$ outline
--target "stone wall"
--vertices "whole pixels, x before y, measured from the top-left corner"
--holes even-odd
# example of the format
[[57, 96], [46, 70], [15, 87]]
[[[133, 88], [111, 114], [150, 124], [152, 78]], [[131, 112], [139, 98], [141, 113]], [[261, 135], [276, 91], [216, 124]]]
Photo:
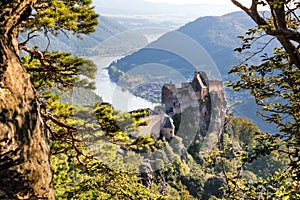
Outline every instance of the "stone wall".
[[[193, 80], [190, 82], [185, 82], [181, 84], [181, 87], [177, 88], [174, 84], [170, 83], [168, 84], [164, 84], [163, 88], [162, 89], [162, 104], [165, 108], [165, 112], [168, 113], [174, 113], [174, 108], [177, 112], [180, 110], [184, 110], [184, 108], [191, 107], [189, 106], [194, 107], [199, 106], [199, 102], [204, 100], [206, 96], [208, 96], [209, 95], [208, 82], [207, 76], [205, 72], [195, 72]], [[215, 87], [215, 83], [213, 81], [213, 87]], [[218, 85], [216, 88], [219, 87]]]
[[178, 101], [176, 96], [177, 90], [175, 86], [176, 85], [169, 83], [171, 84], [165, 84], [162, 89], [162, 105], [164, 106], [165, 110], [165, 112], [173, 112], [173, 108]]

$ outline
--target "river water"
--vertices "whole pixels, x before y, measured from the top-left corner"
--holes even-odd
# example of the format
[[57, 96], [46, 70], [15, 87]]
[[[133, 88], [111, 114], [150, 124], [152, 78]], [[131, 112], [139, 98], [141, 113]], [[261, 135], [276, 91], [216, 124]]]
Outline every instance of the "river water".
[[91, 57], [93, 58], [89, 58], [94, 61], [98, 68], [98, 70], [96, 74], [96, 91], [95, 89], [96, 94], [102, 97], [104, 101], [112, 104], [114, 108], [126, 112], [124, 111], [129, 111], [136, 110], [142, 108], [149, 108], [153, 109], [157, 104], [152, 103], [134, 95], [127, 91], [122, 90], [122, 88], [118, 86], [110, 80], [107, 68], [111, 62], [112, 63], [115, 60], [119, 59], [121, 57]]

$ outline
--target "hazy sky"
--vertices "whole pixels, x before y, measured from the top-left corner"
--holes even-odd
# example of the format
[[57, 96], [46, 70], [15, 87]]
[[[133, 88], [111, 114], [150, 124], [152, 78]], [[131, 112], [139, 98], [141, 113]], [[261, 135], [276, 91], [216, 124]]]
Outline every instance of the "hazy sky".
[[[174, 4], [217, 4], [228, 5], [232, 5], [232, 4], [231, 0], [147, 0], [145, 1], [160, 3], [162, 2]], [[249, 4], [251, 0], [240, 0], [241, 3], [245, 3], [245, 5], [249, 5]]]

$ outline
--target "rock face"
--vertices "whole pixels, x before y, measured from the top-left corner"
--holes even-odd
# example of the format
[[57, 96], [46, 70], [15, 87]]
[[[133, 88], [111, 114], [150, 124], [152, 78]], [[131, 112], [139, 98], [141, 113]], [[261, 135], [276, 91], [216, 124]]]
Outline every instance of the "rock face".
[[45, 132], [44, 132], [38, 104], [35, 92], [31, 84], [29, 76], [20, 64], [17, 39], [19, 24], [30, 15], [32, 5], [36, 1], [26, 0], [18, 0], [14, 1], [2, 1], [0, 4], [0, 178], [1, 182], [0, 187], [0, 199], [54, 199], [51, 184], [52, 176], [51, 167], [49, 159], [49, 146]]

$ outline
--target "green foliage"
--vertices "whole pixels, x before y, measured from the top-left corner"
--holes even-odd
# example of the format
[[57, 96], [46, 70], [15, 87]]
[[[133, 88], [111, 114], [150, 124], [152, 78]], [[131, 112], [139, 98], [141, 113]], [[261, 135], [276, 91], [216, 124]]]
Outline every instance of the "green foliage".
[[134, 141], [129, 139], [129, 134], [133, 136], [134, 135], [138, 135], [139, 127], [148, 123], [141, 119], [145, 117], [150, 113], [146, 110], [139, 111], [128, 113], [123, 113], [119, 111], [115, 110], [109, 105], [101, 105], [97, 103], [95, 106], [95, 112], [97, 120], [100, 125], [101, 129], [106, 135], [110, 136], [113, 141], [115, 142], [119, 141], [120, 142], [126, 143], [126, 141], [128, 145], [134, 145], [138, 147], [144, 145], [153, 143], [153, 140], [146, 136], [138, 136]]
[[[253, 123], [239, 117], [231, 117], [223, 134], [223, 141], [219, 143], [219, 151], [213, 148], [218, 140], [217, 135], [200, 130], [198, 139], [191, 133], [194, 129], [194, 122], [192, 118], [176, 116], [175, 121], [185, 125], [180, 133], [169, 141], [156, 140], [148, 135], [141, 135], [138, 128], [149, 123], [143, 119], [152, 113], [148, 110], [139, 110], [127, 114], [113, 109], [111, 105], [89, 102], [89, 106], [75, 104], [71, 99], [73, 94], [63, 94], [61, 93], [75, 91], [74, 87], [88, 89], [87, 95], [92, 96], [91, 89], [95, 89], [93, 80], [97, 68], [92, 62], [82, 58], [74, 57], [69, 53], [53, 51], [42, 51], [36, 46], [31, 49], [26, 46], [29, 41], [34, 38], [34, 33], [40, 31], [48, 40], [53, 36], [73, 34], [78, 37], [93, 32], [96, 25], [98, 16], [93, 10], [90, 0], [48, 0], [36, 2], [30, 17], [22, 25], [22, 30], [28, 34], [28, 39], [20, 44], [19, 49], [28, 52], [22, 59], [23, 65], [31, 76], [31, 80], [38, 94], [45, 129], [50, 136], [51, 160], [53, 166], [55, 195], [57, 199], [192, 199], [207, 198], [211, 195], [219, 197], [218, 188], [224, 184], [224, 197], [233, 198], [246, 197], [252, 199], [258, 196], [273, 198], [299, 198], [299, 188], [298, 172], [299, 160], [299, 136], [299, 71], [296, 65], [290, 65], [290, 55], [282, 49], [275, 49], [273, 57], [265, 57], [260, 66], [243, 65], [233, 68], [232, 73], [237, 73], [241, 79], [236, 83], [231, 84], [235, 90], [250, 90], [263, 110], [263, 114], [267, 121], [277, 124], [282, 134], [278, 135], [262, 134], [257, 136], [253, 133], [260, 131]], [[140, 166], [144, 164], [145, 160], [155, 161], [149, 165], [155, 168], [149, 187], [142, 185], [142, 178], [138, 176]], [[142, 78], [128, 75], [115, 68], [111, 68], [117, 81], [123, 81], [131, 87], [141, 83]], [[267, 26], [249, 30], [249, 35], [267, 29]], [[192, 155], [187, 154], [187, 159], [182, 159], [182, 152], [192, 144], [189, 151]], [[297, 31], [297, 22], [292, 20], [288, 27]], [[289, 163], [289, 168], [284, 168], [285, 161]], [[282, 156], [282, 153], [288, 153], [290, 157]], [[195, 112], [190, 107], [186, 112]], [[101, 100], [96, 96], [95, 101]], [[206, 150], [211, 150], [208, 155]], [[223, 172], [224, 176], [219, 175]]]
[[[257, 185], [259, 180], [264, 180], [265, 187], [267, 187], [269, 178], [279, 171], [284, 169], [287, 163], [287, 157], [283, 154], [272, 151], [272, 146], [275, 142], [270, 140], [270, 145], [265, 146], [265, 143], [261, 143], [260, 132], [258, 128], [250, 121], [244, 118], [231, 116], [227, 116], [222, 137], [219, 146], [218, 144], [219, 149], [212, 149], [210, 153], [204, 155], [206, 173], [216, 176], [224, 180], [222, 184], [218, 186], [210, 192], [204, 192], [204, 194], [212, 193], [219, 198], [223, 197], [226, 199], [242, 199], [248, 197], [252, 200], [251, 195], [253, 195], [253, 199], [257, 198], [257, 192], [250, 195], [245, 195], [245, 191], [240, 191], [251, 186], [254, 189]], [[206, 188], [211, 188], [213, 184], [210, 182]], [[220, 194], [216, 188], [222, 189]], [[283, 141], [277, 141], [278, 145]], [[256, 186], [252, 185], [256, 182]]]
[[[245, 196], [250, 199], [262, 198], [267, 199], [298, 199], [299, 178], [300, 170], [300, 142], [299, 138], [300, 126], [300, 83], [299, 79], [300, 75], [299, 42], [297, 38], [300, 35], [298, 31], [299, 27], [299, 20], [296, 13], [299, 4], [293, 0], [289, 1], [258, 1], [264, 6], [268, 6], [272, 14], [269, 18], [260, 15], [257, 10], [257, 2], [254, 1], [253, 6], [248, 10], [235, 1], [232, 2], [249, 14], [258, 26], [251, 29], [245, 35], [240, 37], [243, 41], [243, 47], [236, 50], [241, 52], [252, 47], [253, 43], [265, 34], [271, 36], [279, 42], [281, 46], [274, 48], [273, 55], [269, 55], [263, 52], [266, 47], [270, 42], [266, 43], [264, 47], [257, 54], [261, 55], [261, 63], [257, 65], [245, 64], [233, 67], [230, 73], [236, 74], [239, 78], [236, 82], [230, 82], [229, 84], [235, 91], [248, 90], [255, 99], [259, 109], [258, 113], [269, 123], [274, 123], [277, 127], [277, 134], [262, 133], [256, 136], [256, 142], [252, 148], [247, 149], [246, 154], [241, 158], [244, 164], [251, 162], [259, 165], [264, 168], [269, 168], [268, 173], [264, 174], [260, 172], [255, 172], [259, 175], [263, 177], [251, 182], [232, 177], [228, 179], [228, 198], [233, 199], [239, 199]], [[287, 161], [283, 164], [275, 160], [277, 156], [280, 160]], [[291, 10], [293, 6], [297, 6], [295, 10]], [[265, 162], [273, 157], [272, 161]], [[290, 38], [286, 35], [292, 35]], [[271, 168], [277, 168], [275, 171]]]
[[235, 90], [248, 89], [255, 98], [262, 111], [261, 114], [268, 122], [275, 123], [278, 127], [279, 131], [287, 133], [300, 130], [297, 123], [300, 119], [298, 114], [300, 105], [298, 101], [299, 97], [299, 80], [300, 72], [297, 67], [291, 66], [287, 61], [286, 53], [281, 49], [274, 49], [274, 56], [265, 59], [265, 62], [258, 66], [249, 66], [245, 65], [234, 67], [231, 71], [231, 73], [236, 73], [241, 79], [234, 84], [230, 84]]
[[49, 32], [54, 35], [58, 34], [62, 31], [69, 31], [74, 34], [86, 34], [95, 31], [94, 26], [98, 25], [97, 19], [98, 15], [96, 14], [91, 6], [92, 0], [76, 0], [78, 1], [70, 0], [47, 0], [45, 1], [38, 1], [34, 6], [34, 12], [32, 12], [32, 17], [24, 23], [23, 27], [26, 32], [27, 30], [34, 31], [41, 31], [46, 33]]
[[[124, 113], [114, 110], [111, 106], [95, 103], [94, 108], [88, 107], [77, 107], [68, 105], [74, 109], [66, 109], [71, 112], [65, 114], [65, 121], [69, 126], [76, 125], [76, 132], [66, 135], [66, 131], [72, 131], [66, 127], [62, 127], [52, 123], [52, 127], [56, 127], [56, 140], [52, 140], [51, 147], [53, 155], [52, 160], [55, 174], [54, 181], [56, 195], [58, 199], [126, 199], [130, 198], [139, 199], [162, 199], [158, 189], [155, 186], [154, 189], [143, 186], [137, 174], [143, 158], [134, 152], [153, 144], [153, 139], [148, 136], [138, 136], [131, 138], [127, 135], [133, 131], [137, 131], [140, 120], [148, 114], [148, 110], [143, 110], [130, 113]], [[50, 111], [62, 121], [61, 111], [62, 113], [66, 104], [63, 104], [55, 110]], [[121, 156], [116, 152], [122, 147], [127, 154]]]
[[94, 75], [97, 69], [95, 64], [92, 61], [81, 58], [76, 57], [72, 57], [70, 53], [60, 52], [45, 52], [42, 61], [38, 58], [32, 57], [30, 58], [27, 56], [22, 57], [22, 63], [23, 65], [31, 75], [31, 79], [36, 89], [51, 89], [55, 87], [62, 90], [72, 89], [74, 86], [78, 87], [82, 87], [91, 89], [95, 89], [94, 83], [90, 81], [86, 78], [94, 78]]
[[256, 125], [251, 121], [245, 118], [232, 116], [227, 116], [226, 119], [226, 123], [224, 129], [225, 127], [226, 133], [227, 133], [231, 135], [231, 137], [235, 138], [236, 140], [240, 142], [240, 145], [245, 146], [251, 146], [253, 145], [256, 134], [260, 133], [260, 131]]
[[[88, 162], [89, 166], [86, 168], [80, 165], [72, 155], [61, 154], [58, 156], [53, 156], [52, 159], [54, 174], [54, 183], [55, 195], [57, 199], [162, 199], [162, 196], [158, 193], [156, 189], [147, 188], [140, 183], [139, 184], [139, 179], [134, 173], [123, 172], [102, 163], [100, 161], [94, 160]], [[118, 165], [123, 165], [119, 161]]]
[[250, 181], [240, 177], [238, 178], [234, 177], [230, 177], [230, 181], [228, 185], [230, 189], [226, 191], [226, 199], [272, 199], [299, 199], [299, 184], [295, 181], [291, 180], [293, 179], [290, 174], [282, 171], [277, 171], [271, 176], [266, 179], [259, 178], [256, 180], [252, 180]]
[[[95, 64], [88, 60], [73, 56], [69, 53], [55, 51], [51, 52], [47, 51], [48, 45], [45, 51], [40, 51], [37, 46], [31, 49], [25, 45], [32, 39], [37, 36], [32, 33], [42, 32], [50, 43], [50, 34], [57, 36], [62, 33], [66, 36], [73, 33], [78, 37], [82, 34], [92, 33], [99, 17], [94, 11], [90, 0], [81, 0], [77, 1], [69, 0], [62, 1], [58, 0], [49, 0], [45, 1], [38, 1], [34, 6], [30, 17], [22, 25], [22, 30], [28, 33], [28, 38], [18, 46], [27, 53], [22, 59], [23, 65], [30, 74], [33, 85], [36, 89], [41, 107], [41, 112], [46, 130], [50, 137], [51, 153], [51, 159], [54, 172], [54, 184], [56, 199], [162, 199], [157, 189], [146, 188], [135, 174], [125, 170], [132, 169], [136, 174], [137, 164], [142, 160], [137, 156], [134, 163], [124, 163], [116, 151], [122, 146], [128, 148], [132, 147], [137, 148], [153, 143], [153, 139], [147, 136], [137, 136], [131, 140], [129, 134], [138, 133], [138, 126], [148, 124], [141, 119], [150, 113], [146, 110], [129, 113], [122, 113], [108, 106], [103, 106], [97, 103], [93, 106], [90, 101], [87, 107], [71, 105], [74, 89], [84, 88], [90, 91], [95, 88], [93, 81], [94, 75], [97, 69]], [[97, 157], [108, 160], [112, 159], [107, 165], [96, 159]], [[128, 159], [132, 158], [129, 153], [124, 158]], [[63, 95], [62, 100], [60, 93], [69, 92]], [[93, 96], [88, 92], [81, 92], [86, 94]]]
[[74, 87], [73, 89], [69, 91], [59, 92], [56, 90], [52, 90], [54, 94], [55, 93], [59, 93], [61, 98], [60, 97], [60, 101], [65, 103], [69, 103], [73, 105], [80, 106], [92, 106], [95, 102], [99, 102], [102, 103], [103, 101], [103, 99], [98, 95], [94, 93], [95, 92], [91, 90], [86, 88], [80, 88]]

